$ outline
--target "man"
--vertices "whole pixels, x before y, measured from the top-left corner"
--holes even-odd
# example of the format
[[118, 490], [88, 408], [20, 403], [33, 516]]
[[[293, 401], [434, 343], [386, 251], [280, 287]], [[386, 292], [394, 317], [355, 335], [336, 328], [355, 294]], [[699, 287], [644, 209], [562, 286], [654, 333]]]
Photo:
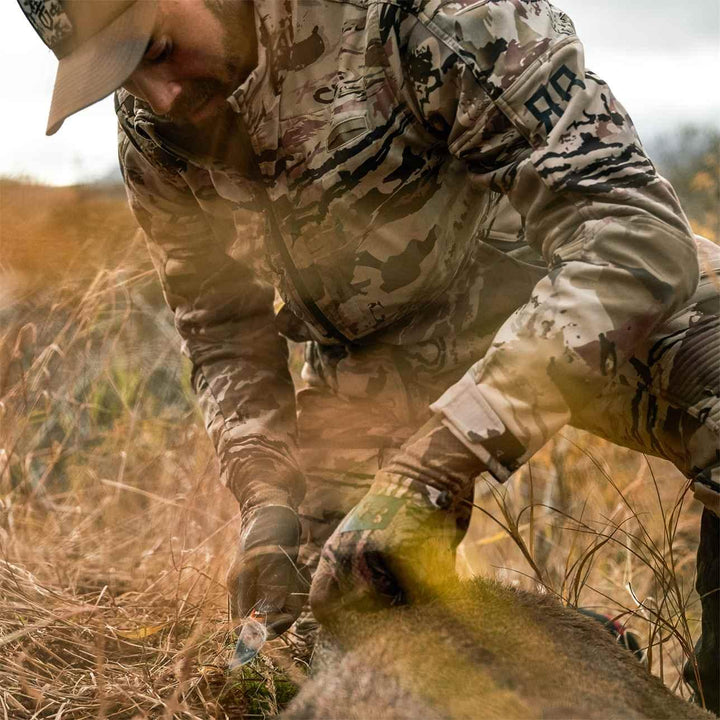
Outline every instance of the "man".
[[[422, 586], [424, 552], [439, 544], [452, 551], [466, 527], [474, 477], [486, 470], [503, 482], [567, 422], [625, 445], [674, 460], [709, 507], [717, 502], [720, 406], [718, 293], [712, 279], [720, 264], [716, 246], [693, 237], [674, 193], [647, 159], [630, 119], [604, 82], [584, 68], [582, 48], [569, 18], [543, 0], [322, 2], [190, 0], [20, 0], [21, 8], [61, 60], [47, 132], [56, 132], [65, 117], [117, 88], [120, 158], [131, 205], [143, 228], [187, 353], [193, 362], [193, 381], [228, 484], [242, 505], [243, 533], [229, 584], [235, 614], [261, 613], [275, 634], [288, 628], [300, 612], [306, 587], [297, 561], [313, 566], [324, 543], [310, 598], [321, 619], [347, 603], [370, 605], [402, 601]], [[704, 614], [697, 673], [688, 669], [688, 680], [718, 713], [718, 517], [705, 511], [697, 573]], [[294, 396], [282, 335], [306, 343], [305, 389]], [[242, 229], [247, 210], [263, 214], [266, 229], [262, 240]], [[275, 313], [273, 287], [284, 301]]]

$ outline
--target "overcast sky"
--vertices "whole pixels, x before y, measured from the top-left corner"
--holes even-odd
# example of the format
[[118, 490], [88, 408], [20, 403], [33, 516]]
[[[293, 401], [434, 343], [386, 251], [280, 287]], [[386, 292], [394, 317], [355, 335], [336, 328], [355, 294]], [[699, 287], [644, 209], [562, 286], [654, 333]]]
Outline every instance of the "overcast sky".
[[[720, 1], [714, 0], [613, 0], [555, 0], [573, 19], [586, 48], [587, 66], [605, 78], [632, 115], [645, 142], [652, 148], [652, 139], [685, 123], [718, 124], [720, 116]], [[116, 165], [114, 116], [110, 99], [103, 101], [68, 120], [58, 134], [48, 139], [44, 134], [56, 62], [26, 21], [15, 0], [0, 0], [0, 26], [3, 30], [3, 41], [0, 45], [0, 89], [3, 109], [0, 113], [0, 175], [23, 175], [54, 184], [67, 184], [95, 179], [108, 174]]]

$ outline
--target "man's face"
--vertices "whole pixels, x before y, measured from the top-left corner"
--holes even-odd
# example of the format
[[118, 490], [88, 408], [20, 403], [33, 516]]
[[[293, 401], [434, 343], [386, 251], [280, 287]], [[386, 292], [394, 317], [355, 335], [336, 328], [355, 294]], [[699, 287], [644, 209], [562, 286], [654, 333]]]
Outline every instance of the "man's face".
[[123, 86], [133, 95], [147, 102], [155, 113], [179, 124], [202, 125], [219, 115], [226, 109], [226, 99], [256, 65], [257, 45], [251, 0], [159, 0], [158, 17], [143, 60]]

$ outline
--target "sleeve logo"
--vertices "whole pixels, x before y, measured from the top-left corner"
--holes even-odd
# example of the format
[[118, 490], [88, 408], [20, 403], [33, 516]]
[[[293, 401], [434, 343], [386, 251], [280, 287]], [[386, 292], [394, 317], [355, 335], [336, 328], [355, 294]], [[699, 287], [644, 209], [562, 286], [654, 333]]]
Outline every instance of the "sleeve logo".
[[564, 111], [564, 103], [569, 102], [572, 96], [572, 88], [577, 86], [584, 90], [587, 86], [567, 65], [562, 65], [550, 78], [549, 83], [539, 88], [525, 104], [527, 108], [538, 121], [542, 122], [547, 133], [551, 132], [554, 126], [553, 116], [560, 118]]

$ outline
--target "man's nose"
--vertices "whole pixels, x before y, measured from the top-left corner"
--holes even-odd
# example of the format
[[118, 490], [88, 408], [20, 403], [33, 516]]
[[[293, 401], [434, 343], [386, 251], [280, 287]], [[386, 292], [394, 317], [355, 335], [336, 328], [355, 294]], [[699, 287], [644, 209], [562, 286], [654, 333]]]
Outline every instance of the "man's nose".
[[148, 71], [136, 71], [126, 84], [127, 89], [133, 94], [145, 101], [150, 105], [154, 114], [163, 116], [170, 112], [175, 101], [182, 91], [181, 84], [159, 73]]

